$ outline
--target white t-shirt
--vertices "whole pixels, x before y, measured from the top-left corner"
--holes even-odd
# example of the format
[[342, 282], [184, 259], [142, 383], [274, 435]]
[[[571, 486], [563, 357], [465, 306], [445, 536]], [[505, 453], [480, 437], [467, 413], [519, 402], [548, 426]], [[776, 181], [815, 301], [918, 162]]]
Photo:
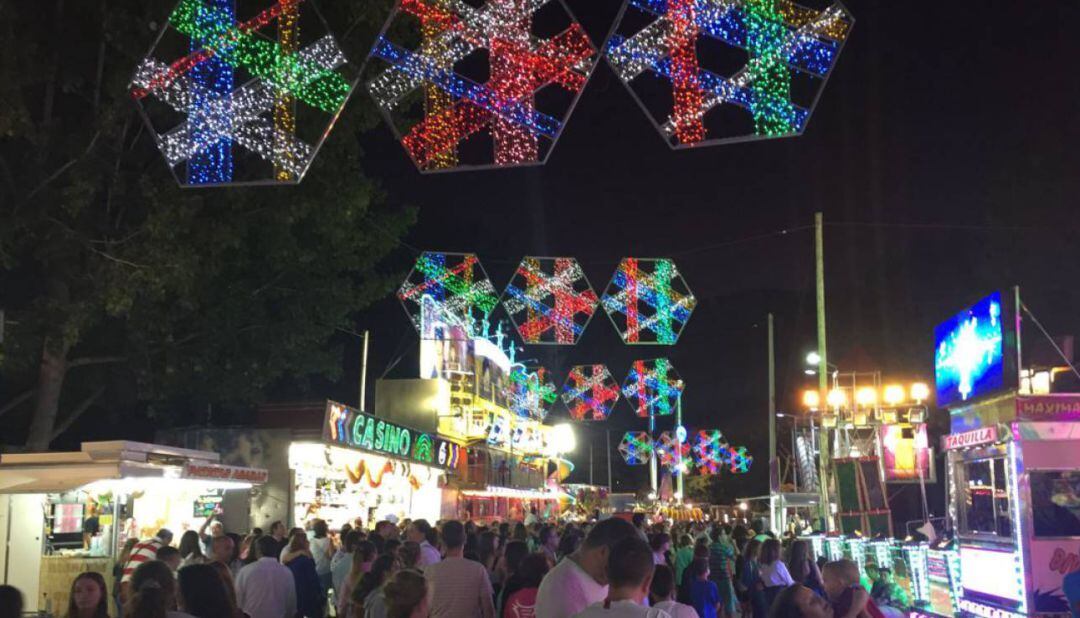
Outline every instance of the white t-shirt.
[[608, 586], [599, 584], [570, 557], [565, 557], [547, 573], [543, 579], [537, 593], [536, 610], [536, 618], [570, 618], [594, 603], [602, 602], [607, 596]]
[[656, 604], [655, 608], [667, 612], [673, 618], [700, 618], [694, 607], [673, 600], [671, 601], [664, 601]]
[[328, 536], [321, 538], [312, 538], [310, 541], [310, 550], [315, 563], [317, 573], [321, 575], [331, 572], [331, 556], [329, 553], [331, 545], [331, 540]]
[[788, 586], [794, 583], [792, 578], [788, 571], [786, 566], [782, 560], [778, 560], [770, 565], [761, 565], [759, 568], [759, 574], [761, 579], [766, 587], [783, 586]]
[[576, 614], [574, 618], [673, 618], [670, 614], [658, 608], [650, 608], [630, 600], [623, 600], [607, 603], [603, 601], [592, 604], [583, 611]]

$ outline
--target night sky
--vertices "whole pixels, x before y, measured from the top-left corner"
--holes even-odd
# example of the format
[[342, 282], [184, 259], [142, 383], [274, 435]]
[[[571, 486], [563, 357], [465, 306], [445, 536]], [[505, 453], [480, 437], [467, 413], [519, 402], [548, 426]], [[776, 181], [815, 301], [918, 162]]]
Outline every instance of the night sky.
[[[530, 346], [522, 356], [539, 360], [561, 380], [573, 364], [603, 362], [621, 379], [633, 359], [668, 356], [686, 381], [685, 422], [690, 428], [719, 427], [733, 444], [746, 444], [757, 457], [755, 472], [732, 482], [738, 495], [766, 493], [766, 313], [776, 313], [779, 405], [782, 411], [797, 410], [797, 394], [814, 379], [803, 375], [803, 356], [815, 347], [812, 220], [815, 210], [825, 214], [829, 359], [845, 370], [882, 370], [888, 379], [932, 381], [932, 326], [990, 291], [1019, 283], [1026, 302], [1054, 335], [1078, 332], [1077, 212], [1080, 118], [1074, 111], [1080, 96], [1075, 61], [1080, 55], [1080, 5], [1062, 2], [851, 2], [856, 25], [803, 137], [671, 152], [605, 63], [596, 70], [547, 165], [517, 170], [419, 175], [384, 126], [367, 137], [367, 171], [381, 180], [391, 203], [417, 205], [420, 219], [405, 241], [413, 248], [477, 253], [499, 291], [523, 255], [576, 256], [599, 293], [622, 256], [673, 256], [700, 303], [676, 347], [623, 346], [605, 314], [597, 314], [577, 347]], [[406, 351], [410, 352], [388, 375], [414, 375], [416, 338], [402, 310], [389, 298], [357, 326], [373, 330], [372, 379]], [[619, 7], [619, 0], [570, 0], [569, 4], [599, 47]], [[623, 402], [605, 428], [644, 428]], [[392, 266], [405, 267], [416, 255], [404, 245]], [[587, 481], [588, 450], [584, 446], [575, 459]], [[615, 478], [634, 478], [616, 457]], [[599, 452], [595, 480], [606, 481]], [[601, 440], [604, 424], [591, 431]]]

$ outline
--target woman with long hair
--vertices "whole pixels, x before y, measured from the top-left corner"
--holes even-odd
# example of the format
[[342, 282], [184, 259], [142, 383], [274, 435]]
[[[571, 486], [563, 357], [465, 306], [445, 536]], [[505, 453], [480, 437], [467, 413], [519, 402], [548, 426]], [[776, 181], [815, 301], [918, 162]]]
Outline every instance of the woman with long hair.
[[178, 548], [182, 560], [181, 567], [194, 564], [202, 564], [207, 561], [203, 553], [198, 532], [194, 530], [187, 530], [182, 534]]
[[499, 542], [499, 538], [493, 531], [485, 531], [479, 534], [478, 550], [479, 561], [483, 564], [488, 571], [490, 577], [493, 573], [498, 556]]
[[215, 569], [223, 581], [231, 606], [236, 608], [236, 616], [239, 618], [244, 618], [244, 614], [239, 608], [236, 597], [236, 589], [235, 580], [233, 577], [231, 569], [226, 565], [217, 561], [215, 561], [208, 564]]
[[307, 618], [321, 618], [325, 615], [326, 593], [321, 587], [314, 560], [311, 556], [309, 543], [306, 534], [303, 530], [295, 531], [291, 537], [286, 556], [287, 562], [283, 558], [282, 562], [292, 572], [296, 586], [297, 612]]
[[101, 574], [94, 572], [85, 572], [80, 574], [73, 580], [67, 612], [67, 618], [109, 618], [108, 609], [108, 598], [105, 581]]
[[[352, 598], [352, 593], [356, 588], [365, 574], [370, 572], [377, 557], [375, 545], [369, 541], [361, 541], [355, 545], [350, 570], [344, 581], [337, 597], [337, 604], [339, 615], [344, 615]], [[388, 558], [393, 561], [393, 557]]]
[[503, 607], [500, 615], [504, 618], [513, 618], [524, 615], [531, 615], [535, 612], [536, 596], [541, 582], [551, 567], [548, 556], [542, 552], [537, 552], [528, 555], [523, 558], [514, 573], [505, 586]]
[[365, 573], [351, 593], [351, 597], [345, 600], [351, 605], [344, 614], [338, 614], [347, 618], [383, 618], [386, 614], [386, 604], [380, 590], [383, 585], [393, 574], [397, 569], [399, 563], [390, 556], [381, 556], [375, 560], [369, 572]]
[[810, 544], [804, 540], [796, 540], [791, 544], [790, 555], [787, 566], [790, 574], [795, 583], [799, 583], [809, 588], [819, 594], [823, 594], [824, 590], [822, 576], [815, 560], [811, 557]]
[[176, 581], [172, 570], [163, 562], [155, 560], [145, 562], [135, 569], [131, 579], [132, 596], [124, 608], [124, 618], [194, 618], [189, 614], [176, 611]]
[[406, 570], [397, 572], [384, 586], [384, 597], [386, 601], [386, 618], [427, 618], [429, 610], [428, 589], [424, 576], [416, 571]]
[[193, 564], [180, 569], [177, 575], [179, 587], [178, 604], [181, 610], [198, 618], [234, 618], [238, 615], [234, 599], [230, 597], [224, 581], [216, 568], [208, 564]]
[[497, 596], [496, 611], [497, 616], [502, 614], [502, 609], [505, 605], [508, 594], [509, 583], [525, 558], [529, 554], [527, 544], [523, 541], [511, 540], [506, 544], [502, 558], [496, 569], [500, 581], [506, 582]]

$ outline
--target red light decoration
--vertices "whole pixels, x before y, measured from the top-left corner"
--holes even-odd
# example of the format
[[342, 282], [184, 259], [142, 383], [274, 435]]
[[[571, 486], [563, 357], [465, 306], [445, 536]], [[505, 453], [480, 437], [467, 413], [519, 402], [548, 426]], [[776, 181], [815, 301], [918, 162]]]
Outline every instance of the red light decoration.
[[513, 278], [505, 290], [503, 304], [522, 339], [528, 344], [552, 343], [557, 344], [575, 344], [593, 315], [599, 301], [578, 262], [573, 258], [551, 258], [525, 257], [518, 267]]
[[576, 366], [572, 368], [563, 387], [562, 398], [569, 411], [571, 418], [578, 421], [605, 421], [620, 398], [620, 387], [606, 366], [601, 364]]

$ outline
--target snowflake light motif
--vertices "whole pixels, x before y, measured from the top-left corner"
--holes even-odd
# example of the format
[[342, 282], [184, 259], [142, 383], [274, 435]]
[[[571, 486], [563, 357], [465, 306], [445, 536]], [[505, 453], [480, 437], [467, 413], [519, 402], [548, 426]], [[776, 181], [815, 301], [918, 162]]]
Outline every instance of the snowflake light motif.
[[700, 474], [717, 474], [726, 466], [730, 464], [730, 448], [721, 431], [715, 430], [699, 430], [696, 434], [692, 449], [695, 464]]
[[601, 421], [607, 419], [620, 396], [620, 387], [604, 364], [576, 366], [572, 368], [563, 386], [562, 398], [569, 411], [571, 418], [580, 421]]
[[[178, 183], [183, 187], [252, 184], [299, 184], [358, 81], [358, 72], [348, 61], [310, 0], [277, 0], [247, 20], [239, 21], [236, 0], [180, 0], [151, 50], [138, 66], [128, 88]], [[186, 117], [176, 125], [177, 113]]]
[[445, 312], [460, 319], [470, 329], [474, 328], [476, 320], [488, 316], [498, 303], [498, 295], [475, 254], [463, 254], [424, 252], [418, 257], [413, 269], [397, 292], [398, 297], [416, 328], [420, 330], [421, 301], [424, 295], [443, 305]]
[[[789, 0], [627, 0], [618, 18], [615, 34], [607, 41], [607, 61], [672, 148], [801, 134], [832, 70], [854, 21], [842, 3], [822, 3], [823, 9], [808, 8]], [[651, 110], [642, 97], [657, 88], [666, 89], [668, 83], [673, 97], [669, 117]], [[744, 66], [728, 76], [709, 69], [747, 58]], [[750, 115], [745, 122], [727, 113], [724, 108]], [[649, 21], [643, 28], [632, 30], [644, 21]]]
[[627, 465], [643, 465], [648, 463], [653, 452], [653, 444], [647, 432], [626, 432], [619, 444], [618, 449]]
[[508, 382], [507, 391], [508, 408], [520, 417], [533, 418], [543, 421], [557, 397], [557, 391], [555, 386], [548, 376], [547, 371], [544, 367], [539, 367], [534, 371], [530, 371], [520, 366], [515, 366], [511, 371]]
[[633, 407], [638, 417], [661, 416], [669, 415], [674, 412], [685, 385], [667, 358], [660, 358], [651, 360], [639, 360], [634, 362], [622, 386], [622, 394]]
[[681, 450], [674, 431], [663, 431], [659, 436], [654, 447], [654, 452], [661, 466], [670, 469], [675, 469], [681, 464], [689, 468], [690, 461], [691, 445], [684, 440], [681, 445]]
[[[598, 60], [599, 53], [562, 0], [487, 0], [478, 6], [463, 0], [400, 0], [369, 55], [381, 71], [366, 84], [375, 102], [421, 172], [479, 167], [503, 167], [544, 163]], [[411, 50], [391, 41], [388, 33], [400, 31], [399, 22], [408, 22], [419, 35], [419, 45]], [[467, 77], [465, 66], [479, 63], [487, 52], [486, 83]], [[545, 40], [532, 33], [536, 26], [552, 22], [564, 29]], [[545, 97], [552, 88], [561, 91]]]
[[737, 474], [748, 473], [753, 462], [753, 458], [749, 453], [745, 446], [740, 446], [736, 447], [729, 447], [730, 472]]
[[503, 305], [523, 340], [528, 344], [576, 344], [595, 311], [599, 301], [578, 261], [573, 258], [552, 258], [524, 257], [504, 293]]
[[696, 304], [696, 300], [671, 259], [645, 259], [628, 257], [621, 261], [605, 291], [601, 302], [624, 342], [628, 344], [648, 344], [675, 345]]

